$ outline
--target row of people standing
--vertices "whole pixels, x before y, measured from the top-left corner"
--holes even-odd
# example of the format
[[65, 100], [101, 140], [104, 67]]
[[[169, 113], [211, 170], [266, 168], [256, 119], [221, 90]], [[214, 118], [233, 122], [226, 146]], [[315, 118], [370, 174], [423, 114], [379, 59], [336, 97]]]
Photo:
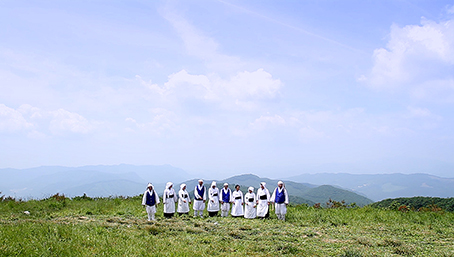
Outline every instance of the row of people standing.
[[[194, 190], [194, 202], [193, 207], [194, 213], [194, 217], [198, 216], [203, 217], [203, 213], [208, 194], [207, 210], [210, 216], [216, 216], [221, 209], [221, 217], [227, 217], [231, 206], [231, 213], [232, 217], [258, 218], [265, 218], [269, 216], [269, 203], [275, 202], [275, 213], [279, 219], [285, 220], [286, 206], [289, 203], [288, 194], [282, 181], [278, 181], [278, 186], [273, 192], [271, 198], [265, 182], [260, 183], [260, 187], [255, 195], [253, 187], [249, 187], [247, 192], [244, 196], [240, 190], [240, 186], [236, 185], [233, 191], [228, 187], [228, 183], [224, 183], [223, 188], [219, 191], [214, 180], [207, 192], [203, 184], [203, 180], [199, 180], [197, 185]], [[175, 203], [178, 202], [177, 211], [181, 215], [189, 213], [191, 200], [186, 188], [186, 184], [181, 184], [177, 197], [173, 188], [173, 183], [168, 182], [163, 194], [164, 214], [165, 217], [172, 217], [175, 212]], [[151, 183], [149, 183], [143, 197], [142, 205], [145, 205], [148, 215], [148, 220], [155, 220], [156, 206], [160, 201], [158, 196]]]

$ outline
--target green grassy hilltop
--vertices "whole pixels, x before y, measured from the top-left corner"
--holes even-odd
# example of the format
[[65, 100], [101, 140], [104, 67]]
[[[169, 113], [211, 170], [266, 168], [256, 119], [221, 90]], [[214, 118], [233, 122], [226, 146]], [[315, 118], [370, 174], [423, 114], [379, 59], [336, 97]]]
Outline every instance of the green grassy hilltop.
[[158, 206], [157, 221], [147, 222], [145, 210], [141, 205], [141, 197], [121, 198], [98, 198], [78, 197], [71, 199], [57, 195], [43, 200], [17, 201], [10, 199], [4, 199], [0, 203], [0, 256], [7, 256], [246, 256], [274, 256], [278, 255], [301, 256], [454, 256], [454, 213], [441, 211], [433, 212], [398, 211], [368, 207], [326, 209], [309, 207], [305, 205], [289, 206], [286, 223], [278, 220], [272, 212], [271, 219], [261, 220], [249, 220], [237, 218], [194, 218], [190, 216], [167, 219], [162, 218], [162, 205]]

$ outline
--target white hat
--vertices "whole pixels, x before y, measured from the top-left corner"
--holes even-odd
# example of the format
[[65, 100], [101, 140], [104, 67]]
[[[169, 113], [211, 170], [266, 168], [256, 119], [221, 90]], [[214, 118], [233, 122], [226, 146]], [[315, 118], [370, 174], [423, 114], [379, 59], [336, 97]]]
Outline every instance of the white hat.
[[203, 182], [203, 179], [199, 179], [198, 182]]
[[266, 182], [261, 182], [260, 185], [263, 185], [261, 186], [266, 187]]
[[280, 181], [276, 184], [280, 185], [281, 183], [282, 185], [285, 184], [281, 181]]
[[224, 183], [223, 186], [228, 186], [229, 184], [228, 183]]
[[247, 189], [250, 191], [254, 191], [254, 187], [251, 186]]
[[214, 181], [212, 181], [211, 186], [211, 187], [216, 186], [216, 182]]
[[153, 187], [154, 186], [150, 183], [148, 183], [147, 188], [149, 187]]

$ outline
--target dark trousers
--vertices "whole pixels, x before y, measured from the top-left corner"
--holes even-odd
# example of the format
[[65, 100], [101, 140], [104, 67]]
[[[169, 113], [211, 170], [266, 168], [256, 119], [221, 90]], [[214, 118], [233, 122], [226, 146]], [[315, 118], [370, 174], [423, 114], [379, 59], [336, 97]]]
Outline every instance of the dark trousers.
[[174, 213], [164, 213], [164, 217], [167, 218], [172, 218], [174, 215]]

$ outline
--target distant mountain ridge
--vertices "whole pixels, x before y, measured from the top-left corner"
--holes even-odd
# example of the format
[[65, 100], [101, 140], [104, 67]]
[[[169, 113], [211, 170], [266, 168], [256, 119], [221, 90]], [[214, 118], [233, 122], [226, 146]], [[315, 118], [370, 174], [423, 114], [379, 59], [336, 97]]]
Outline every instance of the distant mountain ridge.
[[145, 165], [139, 166], [133, 165], [121, 164], [119, 165], [104, 165], [73, 167], [48, 166], [26, 169], [0, 169], [0, 174], [2, 178], [0, 181], [0, 192], [5, 195], [17, 198], [33, 199], [48, 197], [53, 194], [60, 193], [71, 197], [84, 194], [85, 193], [90, 196], [112, 196], [119, 195], [128, 196], [137, 195], [145, 191], [147, 182], [153, 182], [160, 191], [164, 189], [165, 181], [172, 181], [179, 182], [191, 178], [184, 170], [168, 165]]
[[454, 197], [454, 178], [444, 178], [432, 175], [419, 173], [417, 174], [403, 174], [399, 173], [387, 174], [359, 174], [337, 173], [318, 173], [316, 174], [303, 174], [287, 178], [290, 180], [314, 184], [323, 185], [327, 184], [345, 188], [366, 196], [375, 201], [379, 201], [388, 198], [423, 196], [432, 197]]
[[[305, 203], [312, 205], [316, 203], [321, 203], [323, 205], [330, 199], [338, 201], [344, 201], [348, 204], [355, 203], [360, 206], [363, 206], [374, 202], [366, 197], [365, 197], [348, 190], [342, 189], [327, 185], [317, 186], [311, 184], [292, 182], [294, 181], [283, 180], [288, 191], [291, 202], [296, 204]], [[235, 184], [240, 185], [243, 192], [245, 192], [249, 186], [253, 186], [255, 191], [257, 190], [261, 182], [265, 182], [270, 194], [272, 194], [277, 185], [278, 180], [276, 180], [265, 178], [261, 178], [252, 174], [245, 174], [232, 177], [222, 180], [216, 181], [218, 188], [221, 188], [225, 182], [229, 183], [229, 187], [233, 189]], [[198, 183], [198, 180], [194, 179], [185, 182], [187, 185], [187, 189], [192, 196], [195, 187]], [[212, 180], [206, 180], [205, 185], [208, 189], [211, 185]]]
[[[86, 194], [90, 196], [130, 196], [137, 195], [143, 192], [148, 182], [152, 182], [158, 193], [162, 194], [166, 181], [173, 181], [176, 191], [181, 182], [188, 181], [188, 191], [192, 190], [196, 183], [197, 179], [189, 180], [192, 176], [182, 169], [167, 165], [135, 165], [121, 164], [119, 165], [95, 165], [78, 167], [46, 166], [27, 169], [0, 169], [0, 191], [2, 195], [25, 199], [36, 199], [45, 198], [57, 193], [61, 193], [71, 197]], [[454, 197], [454, 178], [444, 178], [426, 174], [373, 174], [319, 173], [317, 174], [306, 174], [290, 177], [284, 180], [294, 202], [303, 203], [325, 203], [327, 196], [337, 195], [331, 198], [336, 201], [356, 198], [356, 195], [376, 201], [391, 198], [420, 196], [435, 197]], [[277, 180], [262, 178], [250, 174], [234, 176], [223, 180], [217, 180], [219, 188], [226, 181], [231, 184], [239, 184], [245, 187], [254, 186], [256, 190], [262, 180], [266, 182], [270, 190], [275, 188]], [[356, 200], [347, 200], [359, 204], [365, 199], [360, 198]], [[211, 183], [212, 180], [206, 180], [206, 184]], [[355, 196], [349, 194], [353, 192]]]

